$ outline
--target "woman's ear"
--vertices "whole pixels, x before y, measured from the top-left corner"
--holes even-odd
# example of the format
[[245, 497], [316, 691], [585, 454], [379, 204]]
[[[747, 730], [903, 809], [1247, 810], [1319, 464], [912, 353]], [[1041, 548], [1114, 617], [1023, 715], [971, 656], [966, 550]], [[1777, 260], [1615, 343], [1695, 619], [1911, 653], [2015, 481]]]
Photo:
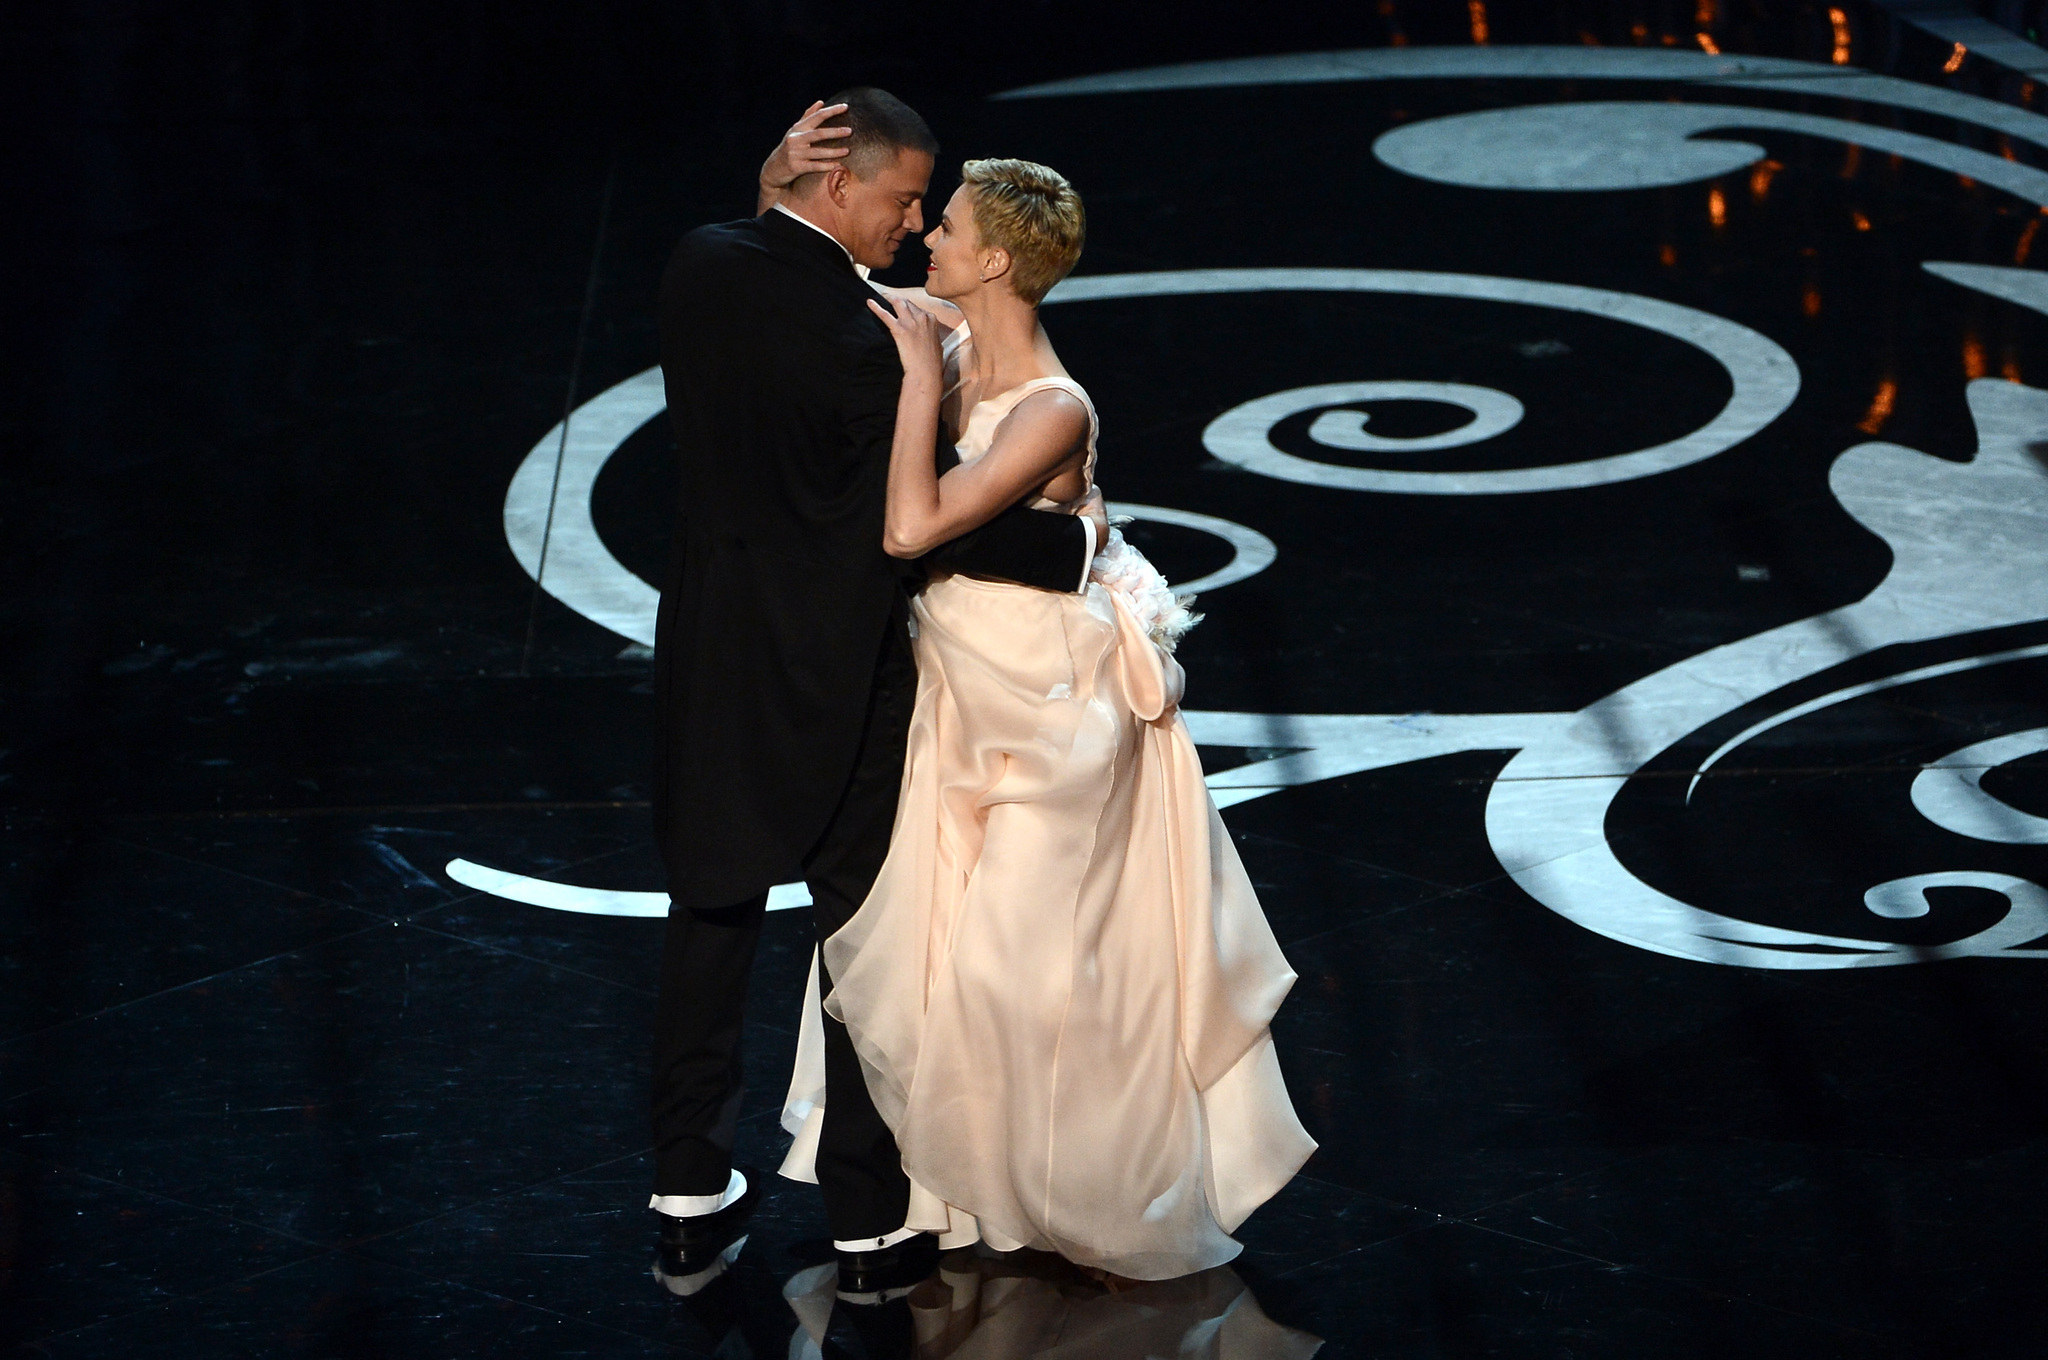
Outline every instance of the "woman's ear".
[[1012, 261], [1008, 251], [1000, 247], [996, 247], [985, 252], [980, 273], [981, 281], [985, 283], [990, 282], [1001, 277], [1010, 270]]

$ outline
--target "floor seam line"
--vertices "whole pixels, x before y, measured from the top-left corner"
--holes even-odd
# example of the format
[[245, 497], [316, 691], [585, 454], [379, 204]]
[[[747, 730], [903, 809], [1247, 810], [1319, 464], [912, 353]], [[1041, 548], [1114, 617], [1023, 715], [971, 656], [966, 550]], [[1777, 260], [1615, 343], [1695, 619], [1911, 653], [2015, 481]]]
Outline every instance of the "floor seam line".
[[303, 896], [341, 909], [364, 914], [380, 919], [380, 915], [367, 908], [318, 893], [284, 884], [241, 870], [229, 868], [165, 849], [129, 840], [117, 834], [109, 834], [108, 840], [133, 850], [264, 886], [296, 896]]
[[581, 978], [639, 996], [652, 997], [656, 992], [524, 953], [518, 950], [473, 939], [411, 920], [401, 920], [392, 924], [494, 954], [517, 959], [554, 972]]
[[239, 973], [245, 970], [298, 954], [309, 948], [321, 948], [389, 927], [373, 921], [359, 929], [252, 960], [98, 1010], [0, 1040], [0, 1049], [72, 1026], [99, 1019]]
[[480, 1207], [525, 1195], [533, 1191], [566, 1179], [647, 1155], [653, 1148], [649, 1145], [621, 1155], [549, 1177], [493, 1195], [486, 1196], [401, 1226], [336, 1245], [334, 1250], [352, 1250], [410, 1232], [459, 1214], [470, 1212]]

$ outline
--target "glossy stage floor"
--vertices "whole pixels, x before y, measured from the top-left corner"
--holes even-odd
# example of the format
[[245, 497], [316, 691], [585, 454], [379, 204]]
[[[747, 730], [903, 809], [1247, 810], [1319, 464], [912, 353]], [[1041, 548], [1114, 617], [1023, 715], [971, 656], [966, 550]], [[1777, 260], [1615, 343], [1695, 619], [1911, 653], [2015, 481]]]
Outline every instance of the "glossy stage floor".
[[[5, 473], [5, 907], [0, 943], [0, 1338], [43, 1356], [897, 1355], [913, 1322], [939, 1355], [1479, 1356], [2037, 1356], [2048, 1213], [2048, 669], [2048, 109], [2027, 68], [2048, 55], [1983, 19], [1801, 4], [1401, 4], [1246, 20], [1217, 9], [1095, 33], [1083, 6], [1048, 6], [986, 62], [955, 11], [762, 19], [745, 5], [431, 18], [379, 5], [346, 24], [287, 8], [185, 25], [146, 7], [26, 32], [13, 138], [47, 192], [18, 217], [24, 330]], [[1122, 1294], [1018, 1262], [961, 1263], [891, 1317], [834, 1307], [816, 1190], [779, 1180], [727, 1276], [686, 1300], [652, 1280], [643, 1083], [663, 898], [648, 829], [652, 592], [673, 511], [650, 300], [669, 245], [687, 227], [749, 211], [752, 166], [805, 99], [865, 76], [925, 106], [947, 154], [1021, 154], [1057, 165], [1088, 195], [1092, 241], [1046, 322], [1103, 413], [1102, 479], [1169, 576], [1200, 586], [1208, 618], [1182, 649], [1210, 781], [1300, 979], [1276, 1026], [1288, 1080], [1321, 1152], [1245, 1229], [1233, 1268]], [[785, 891], [755, 981], [743, 1156], [773, 1167], [809, 921]]]

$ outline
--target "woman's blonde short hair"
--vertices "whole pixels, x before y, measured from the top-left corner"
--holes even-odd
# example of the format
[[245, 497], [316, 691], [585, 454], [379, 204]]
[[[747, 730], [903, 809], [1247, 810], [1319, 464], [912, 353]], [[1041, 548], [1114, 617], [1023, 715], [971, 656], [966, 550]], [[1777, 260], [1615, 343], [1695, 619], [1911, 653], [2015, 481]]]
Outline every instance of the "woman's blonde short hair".
[[1047, 166], [1016, 159], [981, 159], [964, 162], [961, 180], [972, 192], [974, 222], [982, 244], [1007, 250], [1012, 260], [1010, 276], [1017, 295], [1034, 305], [1074, 267], [1081, 255], [1085, 236], [1085, 214], [1081, 198], [1065, 178]]

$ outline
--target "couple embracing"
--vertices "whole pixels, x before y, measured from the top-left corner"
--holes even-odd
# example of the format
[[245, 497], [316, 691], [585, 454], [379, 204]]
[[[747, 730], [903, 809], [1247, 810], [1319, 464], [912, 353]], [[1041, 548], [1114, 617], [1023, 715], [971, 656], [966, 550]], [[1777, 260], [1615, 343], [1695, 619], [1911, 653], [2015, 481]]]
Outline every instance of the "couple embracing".
[[677, 249], [661, 287], [662, 363], [680, 463], [680, 514], [659, 616], [657, 830], [671, 897], [657, 1011], [653, 1105], [662, 1274], [680, 1281], [728, 1260], [761, 1187], [735, 1163], [745, 991], [771, 884], [807, 883], [820, 947], [788, 1111], [796, 1140], [781, 1172], [820, 1184], [846, 1293], [915, 1283], [942, 1247], [1049, 1250], [1099, 1272], [1150, 1281], [1208, 1268], [1238, 1254], [1229, 1232], [1289, 1180], [1314, 1148], [1288, 1102], [1267, 1025], [1293, 980], [1210, 797], [1179, 708], [1184, 677], [1171, 652], [1191, 616], [1107, 519], [1095, 484], [1096, 412], [1038, 325], [1038, 303], [1079, 258], [1085, 228], [1080, 197], [1058, 173], [1026, 161], [973, 160], [932, 231], [927, 287], [886, 290], [867, 281], [923, 223], [937, 143], [919, 115], [885, 92], [857, 88], [807, 111], [763, 168], [760, 216], [692, 231]]

